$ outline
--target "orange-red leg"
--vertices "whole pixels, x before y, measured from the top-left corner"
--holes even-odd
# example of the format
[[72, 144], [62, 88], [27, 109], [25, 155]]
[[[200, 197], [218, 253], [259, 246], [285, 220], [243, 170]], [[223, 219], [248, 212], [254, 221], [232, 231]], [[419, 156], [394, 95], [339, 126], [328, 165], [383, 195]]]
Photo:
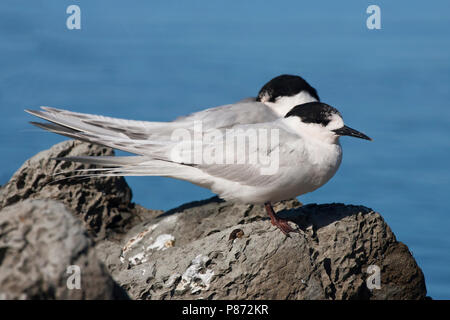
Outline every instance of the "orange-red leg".
[[266, 202], [268, 203], [265, 203], [265, 208], [271, 220], [272, 225], [276, 226], [277, 227], [286, 235], [287, 235], [291, 232], [295, 232], [297, 230], [295, 230], [288, 224], [288, 220], [282, 219], [277, 217], [270, 202]]

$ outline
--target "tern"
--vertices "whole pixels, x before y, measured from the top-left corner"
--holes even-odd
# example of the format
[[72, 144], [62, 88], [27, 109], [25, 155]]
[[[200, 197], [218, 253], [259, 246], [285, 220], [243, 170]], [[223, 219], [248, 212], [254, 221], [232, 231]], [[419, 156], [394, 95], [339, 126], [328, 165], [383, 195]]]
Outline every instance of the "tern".
[[[157, 137], [172, 132], [175, 128], [192, 127], [192, 123], [196, 121], [201, 121], [205, 130], [223, 128], [228, 128], [238, 124], [249, 124], [273, 121], [286, 115], [294, 106], [310, 102], [316, 102], [320, 101], [317, 90], [309, 84], [306, 80], [299, 76], [283, 74], [272, 79], [263, 86], [259, 91], [257, 97], [247, 98], [243, 99], [236, 103], [206, 109], [192, 114], [188, 116], [177, 118], [174, 122], [153, 123], [149, 132], [157, 130]], [[146, 123], [147, 128], [150, 126]], [[110, 123], [112, 119], [108, 119]]]
[[[241, 124], [248, 124], [268, 122], [284, 117], [294, 106], [305, 103], [320, 101], [317, 91], [305, 80], [301, 76], [283, 74], [274, 78], [262, 87], [256, 97], [243, 99], [235, 103], [206, 109], [178, 118], [171, 122], [139, 121], [114, 118], [89, 114], [85, 114], [49, 107], [41, 107], [43, 111], [29, 112], [47, 120], [71, 127], [76, 127], [86, 131], [93, 130], [98, 133], [103, 128], [107, 130], [121, 130], [131, 138], [148, 139], [166, 139], [171, 136], [174, 130], [186, 128], [190, 130], [195, 122], [202, 122], [202, 130], [228, 128]], [[71, 123], [65, 123], [66, 119], [70, 119]]]
[[[136, 156], [114, 157], [69, 157], [62, 160], [83, 162], [102, 166], [92, 175], [105, 176], [163, 176], [188, 181], [199, 186], [207, 188], [225, 200], [250, 204], [264, 204], [273, 225], [277, 227], [285, 234], [295, 231], [286, 220], [276, 216], [271, 203], [293, 198], [313, 191], [327, 183], [334, 175], [340, 166], [342, 158], [342, 149], [338, 139], [342, 136], [350, 136], [367, 140], [371, 140], [368, 136], [345, 125], [342, 116], [336, 108], [321, 102], [308, 102], [294, 106], [282, 117], [277, 117], [273, 120], [257, 123], [236, 124], [225, 127], [220, 125], [220, 119], [209, 118], [206, 132], [199, 134], [193, 129], [182, 128], [188, 133], [193, 133], [180, 142], [154, 133], [151, 122], [133, 123], [132, 129], [128, 120], [115, 120], [108, 126], [109, 118], [60, 110], [45, 108], [41, 111], [26, 111], [52, 123], [32, 123], [46, 130], [76, 139], [106, 146], [136, 154]], [[235, 150], [233, 146], [228, 148], [234, 139], [224, 139], [230, 135], [230, 129], [236, 138], [247, 138], [248, 132], [277, 132], [276, 145], [256, 144], [251, 147], [236, 151], [237, 155], [245, 155], [244, 159], [259, 159], [275, 154], [279, 155], [276, 170], [269, 174], [261, 172], [265, 165], [259, 161], [209, 162], [202, 161], [205, 152], [212, 152], [224, 151], [226, 157], [228, 150]], [[269, 90], [258, 96], [261, 101], [271, 101]], [[174, 158], [174, 153], [183, 155]]]

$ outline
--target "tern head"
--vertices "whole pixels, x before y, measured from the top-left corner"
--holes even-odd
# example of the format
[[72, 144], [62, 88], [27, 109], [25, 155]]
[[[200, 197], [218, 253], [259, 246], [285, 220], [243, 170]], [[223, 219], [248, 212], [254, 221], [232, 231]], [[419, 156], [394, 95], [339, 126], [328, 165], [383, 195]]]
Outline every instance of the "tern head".
[[265, 104], [270, 107], [273, 111], [281, 117], [284, 117], [294, 106], [310, 102], [316, 102], [320, 101], [317, 91], [305, 81], [302, 77], [293, 75], [280, 75], [267, 82], [261, 89], [258, 94], [256, 100]]
[[292, 120], [295, 127], [302, 135], [321, 140], [322, 141], [336, 144], [340, 136], [350, 136], [367, 140], [373, 140], [366, 135], [345, 125], [342, 117], [339, 111], [335, 108], [324, 103], [318, 102], [312, 102], [295, 106], [286, 115], [287, 121]]

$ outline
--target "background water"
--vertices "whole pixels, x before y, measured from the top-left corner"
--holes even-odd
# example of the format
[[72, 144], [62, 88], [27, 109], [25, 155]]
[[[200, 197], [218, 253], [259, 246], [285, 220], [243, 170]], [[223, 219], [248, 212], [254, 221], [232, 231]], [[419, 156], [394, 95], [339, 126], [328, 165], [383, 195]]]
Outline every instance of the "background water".
[[[450, 218], [446, 201], [450, 194], [449, 170], [450, 70], [450, 3], [446, 1], [421, 2], [399, 1], [336, 1], [309, 3], [297, 1], [234, 1], [183, 1], [41, 0], [1, 0], [0, 5], [0, 153], [0, 184], [5, 183], [25, 159], [65, 138], [38, 130], [27, 123], [33, 118], [23, 112], [24, 108], [46, 105], [133, 119], [165, 121], [207, 107], [229, 103], [255, 94], [266, 81], [279, 74], [289, 73], [302, 75], [317, 89], [323, 101], [338, 107], [348, 124], [375, 139], [371, 142], [343, 137], [344, 158], [340, 170], [327, 185], [313, 193], [299, 198], [304, 203], [341, 202], [368, 206], [380, 212], [400, 240], [408, 245], [425, 274], [429, 295], [435, 298], [450, 298]], [[161, 178], [126, 178], [133, 189], [135, 201], [149, 208], [168, 209], [189, 201], [210, 197], [212, 193], [188, 183]], [[82, 13], [82, 29], [70, 31], [66, 27], [66, 7], [72, 4], [80, 5]], [[382, 30], [366, 29], [366, 8], [370, 3], [381, 6]]]

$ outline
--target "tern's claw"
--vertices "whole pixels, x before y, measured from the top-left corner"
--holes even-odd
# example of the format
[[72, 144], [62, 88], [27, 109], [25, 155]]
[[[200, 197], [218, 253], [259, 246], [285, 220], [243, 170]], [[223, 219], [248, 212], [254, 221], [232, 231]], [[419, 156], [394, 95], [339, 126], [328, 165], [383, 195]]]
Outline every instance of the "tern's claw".
[[279, 228], [285, 235], [289, 236], [289, 233], [292, 232], [299, 232], [293, 228], [289, 225], [288, 220], [280, 219], [281, 218], [276, 218], [276, 220], [273, 220], [271, 221], [272, 225], [273, 225]]
[[267, 212], [271, 220], [272, 225], [276, 226], [277, 227], [288, 237], [290, 232], [298, 232], [298, 230], [296, 230], [289, 225], [288, 220], [287, 220], [277, 217], [270, 203], [266, 203], [265, 206]]

